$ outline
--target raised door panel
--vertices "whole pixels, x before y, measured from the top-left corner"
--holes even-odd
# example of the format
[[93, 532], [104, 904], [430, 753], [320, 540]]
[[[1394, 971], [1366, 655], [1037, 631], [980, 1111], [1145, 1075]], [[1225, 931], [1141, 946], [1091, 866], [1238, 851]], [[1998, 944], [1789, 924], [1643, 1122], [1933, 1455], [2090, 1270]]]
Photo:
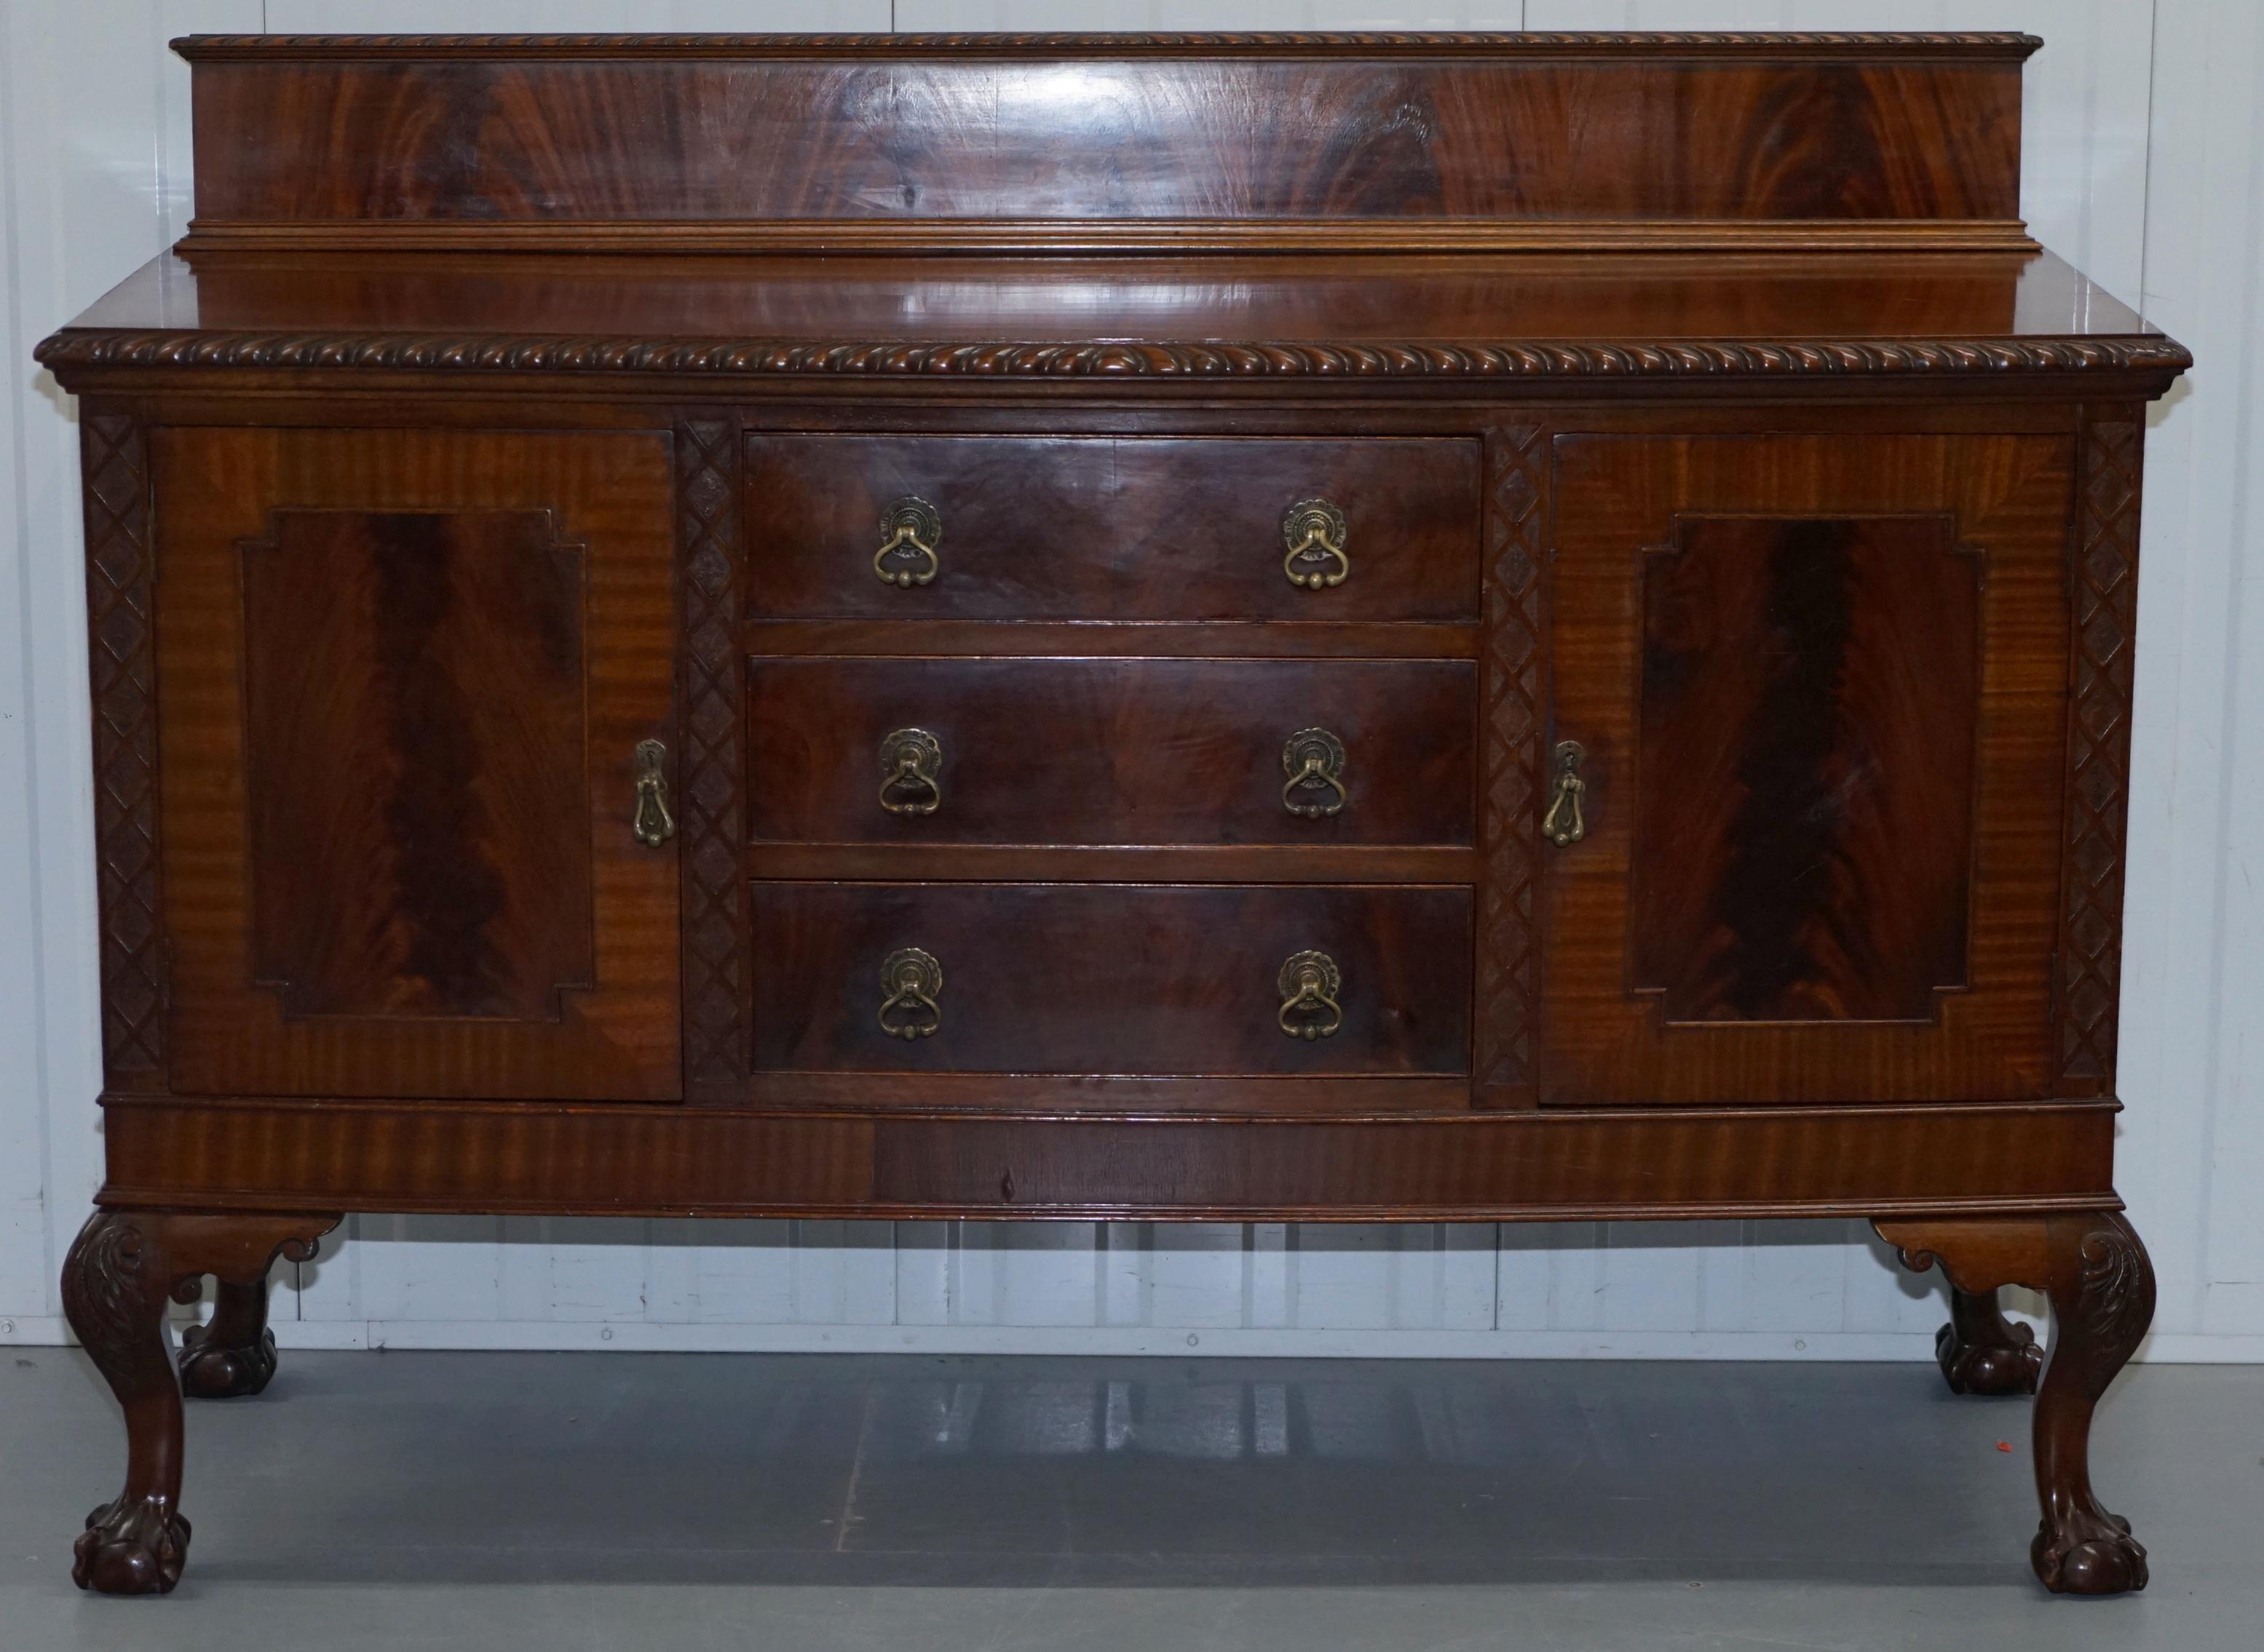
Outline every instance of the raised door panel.
[[646, 741], [659, 741], [664, 789], [671, 724], [674, 608], [668, 447], [658, 435], [170, 429], [155, 437], [160, 703], [173, 1087], [190, 1093], [671, 1099], [679, 1095], [676, 846], [641, 841], [634, 823]]
[[1543, 1100], [1549, 1103], [2014, 1099], [2048, 1095], [2067, 648], [2066, 572], [2072, 451], [2064, 438], [1564, 438], [1557, 443], [1552, 585], [1554, 737], [1576, 746], [1582, 836], [1550, 850], [1546, 880]]

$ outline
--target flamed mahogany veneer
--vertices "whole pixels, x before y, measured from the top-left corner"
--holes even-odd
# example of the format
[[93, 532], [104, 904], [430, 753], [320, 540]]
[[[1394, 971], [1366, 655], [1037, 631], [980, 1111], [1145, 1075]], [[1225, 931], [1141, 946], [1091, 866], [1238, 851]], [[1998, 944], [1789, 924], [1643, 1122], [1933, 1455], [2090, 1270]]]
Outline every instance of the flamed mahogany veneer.
[[[127, 1481], [77, 1540], [76, 1579], [106, 1593], [164, 1592], [182, 1571], [181, 1397], [258, 1394], [276, 1369], [264, 1282], [352, 1211], [1215, 1220], [1859, 1216], [1953, 1287], [1940, 1363], [1960, 1393], [2036, 1392], [2037, 1576], [2057, 1591], [2141, 1588], [2147, 1556], [2088, 1483], [2091, 1409], [2148, 1326], [2152, 1277], [2114, 1189], [2115, 1065], [2143, 412], [2189, 358], [2028, 237], [2018, 215], [2021, 35], [193, 38], [197, 213], [188, 237], [40, 348], [81, 405], [94, 698], [108, 1177], [63, 1279], [68, 1315], [127, 1410]], [[218, 1311], [173, 1358], [163, 1314], [210, 1274]], [[1997, 1312], [2010, 1284], [2049, 1293], [2051, 1351]]]

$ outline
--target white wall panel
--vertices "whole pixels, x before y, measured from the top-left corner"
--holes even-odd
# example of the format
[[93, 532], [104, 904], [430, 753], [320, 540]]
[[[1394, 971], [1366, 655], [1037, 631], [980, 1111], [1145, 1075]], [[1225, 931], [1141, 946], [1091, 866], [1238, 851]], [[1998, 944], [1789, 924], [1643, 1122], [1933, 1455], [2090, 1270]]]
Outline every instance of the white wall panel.
[[[277, 33], [404, 33], [760, 32], [888, 32], [891, 0], [265, 0], [265, 32]], [[244, 32], [263, 32], [256, 20]]]
[[2133, 1102], [2131, 1202], [2187, 1325], [2226, 1336], [2264, 1335], [2264, 1223], [2255, 1190], [2264, 1178], [2264, 16], [2236, 0], [2159, 0], [2159, 68], [2147, 221], [2146, 306], [2196, 352], [2199, 366], [2152, 422], [2144, 526], [2149, 557], [2140, 590], [2139, 801], [2132, 823], [2132, 966], [2125, 1011], [2144, 1010], [2127, 1037], [2144, 1100]]
[[[38, 930], [39, 892], [33, 855], [0, 855], [0, 1068], [22, 1099], [0, 1095], [0, 1311], [43, 1315], [49, 1312], [51, 1253], [47, 1226], [45, 1110], [37, 1103], [43, 1088], [39, 960], [31, 941]], [[0, 398], [0, 843], [29, 847], [33, 843], [31, 640], [24, 623], [29, 608], [31, 535], [26, 416], [32, 411], [14, 394]], [[0, 280], [5, 282], [7, 302], [0, 308], [0, 368], [11, 389], [30, 378], [25, 324], [19, 311], [14, 186], [17, 115], [13, 30], [0, 25], [0, 222], [11, 231], [0, 244]]]
[[[2264, 200], [2254, 112], [2264, 89], [2255, 7], [2233, 0], [1477, 0], [1398, 6], [1337, 0], [8, 0], [0, 73], [0, 212], [7, 226], [5, 478], [0, 622], [0, 1071], [33, 1077], [0, 1095], [0, 1308], [24, 1337], [57, 1335], [52, 1274], [98, 1176], [91, 880], [73, 411], [28, 360], [34, 341], [182, 229], [187, 216], [187, 75], [162, 42], [190, 29], [320, 31], [701, 29], [1114, 29], [1382, 27], [2028, 28], [2048, 41], [2027, 72], [2024, 207], [2038, 235], [2196, 346], [2202, 368], [2157, 418], [2152, 439], [2126, 995], [2124, 1186], [2163, 1272], [2162, 1345], [2189, 1357], [2264, 1352], [2264, 1228], [2245, 1193], [2264, 1173], [2264, 1036], [2247, 1030], [2264, 979], [2264, 673], [2239, 668], [2264, 642], [2257, 542]], [[915, 1346], [1173, 1350], [1920, 1356], [1941, 1313], [1935, 1289], [1903, 1273], [1859, 1223], [1567, 1225], [1541, 1227], [739, 1223], [425, 1218], [358, 1218], [277, 1302], [286, 1343], [592, 1347]]]
[[1461, 0], [1460, 4], [1378, 4], [1375, 0], [895, 0], [895, 27], [901, 32], [1013, 31], [1288, 31], [1375, 29], [1514, 29], [1520, 25], [1521, 0]]

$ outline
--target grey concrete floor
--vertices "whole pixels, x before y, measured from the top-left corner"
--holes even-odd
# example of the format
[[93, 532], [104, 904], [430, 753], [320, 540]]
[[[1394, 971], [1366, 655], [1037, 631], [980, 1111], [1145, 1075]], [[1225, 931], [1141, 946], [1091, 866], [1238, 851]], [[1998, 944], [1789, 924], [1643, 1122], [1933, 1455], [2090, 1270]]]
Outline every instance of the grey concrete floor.
[[2154, 1554], [2152, 1589], [2117, 1601], [2056, 1600], [2033, 1584], [2024, 1554], [2033, 1527], [2026, 1402], [1954, 1399], [1927, 1366], [465, 1354], [290, 1354], [263, 1399], [192, 1406], [185, 1510], [196, 1528], [187, 1578], [170, 1599], [83, 1597], [68, 1582], [69, 1544], [86, 1508], [115, 1493], [123, 1433], [105, 1390], [76, 1351], [0, 1350], [0, 1652], [76, 1648], [520, 1648], [1080, 1652], [1468, 1648], [2264, 1648], [2264, 1369], [2151, 1367], [2128, 1374], [2101, 1411], [2094, 1457], [2101, 1488]]

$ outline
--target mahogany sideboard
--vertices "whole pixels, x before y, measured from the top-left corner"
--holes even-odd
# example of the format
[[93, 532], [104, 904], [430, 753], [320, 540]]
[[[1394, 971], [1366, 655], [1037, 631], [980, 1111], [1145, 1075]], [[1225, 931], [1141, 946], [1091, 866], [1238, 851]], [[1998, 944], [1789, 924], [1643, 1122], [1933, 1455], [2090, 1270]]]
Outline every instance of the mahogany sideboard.
[[[2188, 355], [2028, 237], [2017, 201], [2023, 35], [192, 38], [197, 215], [185, 238], [40, 347], [82, 416], [100, 892], [107, 1178], [62, 1280], [68, 1316], [126, 1409], [128, 1474], [76, 1542], [77, 1582], [110, 1593], [170, 1590], [182, 1571], [181, 1396], [257, 1393], [275, 1366], [264, 1280], [352, 1211], [1199, 1220], [1859, 1217], [1954, 1287], [1940, 1364], [1960, 1391], [2035, 1391], [2035, 1574], [2057, 1591], [2142, 1588], [2146, 1554], [2088, 1483], [2092, 1408], [2150, 1322], [2152, 1277], [2114, 1190], [2115, 1058], [2143, 414]], [[2052, 1353], [1997, 1311], [2011, 1284], [2049, 1294]], [[217, 1311], [173, 1358], [164, 1314], [211, 1275]]]

